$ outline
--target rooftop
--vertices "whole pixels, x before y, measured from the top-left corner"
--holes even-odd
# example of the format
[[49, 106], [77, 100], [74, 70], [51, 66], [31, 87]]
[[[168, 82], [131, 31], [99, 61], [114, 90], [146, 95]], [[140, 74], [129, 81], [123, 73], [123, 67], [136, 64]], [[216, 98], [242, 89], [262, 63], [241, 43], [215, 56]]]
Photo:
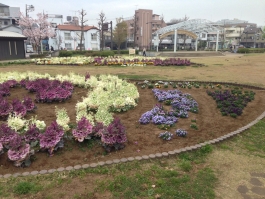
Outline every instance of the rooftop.
[[0, 39], [1, 37], [5, 37], [20, 38], [26, 38], [24, 39], [28, 38], [23, 35], [18, 33], [7, 31], [0, 31]]

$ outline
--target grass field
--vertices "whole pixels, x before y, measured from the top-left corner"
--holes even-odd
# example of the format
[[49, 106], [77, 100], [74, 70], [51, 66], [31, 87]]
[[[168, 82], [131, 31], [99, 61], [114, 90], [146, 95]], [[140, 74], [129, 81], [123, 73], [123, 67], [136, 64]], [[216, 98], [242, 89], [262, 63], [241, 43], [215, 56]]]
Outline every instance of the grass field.
[[[68, 172], [64, 172], [44, 175], [4, 179], [0, 178], [0, 198], [127, 198], [160, 198], [166, 199], [175, 198], [184, 199], [188, 198], [201, 199], [211, 198], [226, 199], [233, 199], [242, 198], [242, 196], [237, 190], [238, 186], [243, 185], [247, 186], [250, 190], [253, 186], [250, 182], [252, 172], [264, 172], [265, 156], [264, 154], [265, 150], [264, 144], [265, 140], [265, 120], [263, 119], [253, 127], [241, 134], [233, 138], [212, 146], [207, 145], [199, 150], [192, 152], [184, 153], [174, 157], [113, 165]], [[140, 79], [183, 80], [217, 81], [234, 82], [265, 87], [265, 58], [264, 54], [253, 54], [249, 55], [217, 57], [197, 58], [190, 59], [192, 62], [204, 64], [206, 66], [198, 67], [156, 67], [152, 66], [142, 67], [130, 67], [126, 68], [118, 67], [54, 66], [19, 65], [1, 66], [1, 72], [16, 71], [25, 71], [29, 70], [44, 73], [56, 74], [60, 73], [65, 74], [72, 72], [83, 74], [87, 72], [93, 75], [100, 74], [116, 74], [123, 78]], [[261, 196], [249, 191], [248, 195], [254, 198], [263, 198]]]

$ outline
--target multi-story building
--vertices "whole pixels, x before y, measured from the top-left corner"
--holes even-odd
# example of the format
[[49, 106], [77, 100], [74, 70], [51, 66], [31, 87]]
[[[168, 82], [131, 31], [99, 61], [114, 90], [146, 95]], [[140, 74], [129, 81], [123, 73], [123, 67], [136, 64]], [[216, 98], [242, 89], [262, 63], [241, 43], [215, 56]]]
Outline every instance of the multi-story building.
[[[222, 20], [215, 22], [211, 23], [211, 25], [218, 27], [221, 29], [219, 33], [219, 49], [222, 48], [227, 48], [232, 45], [232, 46], [241, 44], [240, 43], [241, 37], [245, 28], [248, 27], [254, 27], [258, 26], [254, 23], [248, 23], [248, 21], [247, 21], [236, 19], [231, 20], [227, 19], [222, 19]], [[217, 32], [212, 32], [207, 34], [207, 47], [209, 48], [213, 48], [215, 49], [217, 34]]]
[[263, 36], [263, 32], [261, 28], [250, 26], [245, 28], [242, 34], [240, 44], [246, 46], [244, 47], [253, 48], [265, 48], [265, 40]]
[[[152, 48], [152, 41], [153, 37], [152, 33], [161, 28], [166, 26], [166, 24], [162, 18], [160, 18], [160, 15], [154, 14], [153, 15], [153, 10], [145, 9], [137, 9], [139, 10], [135, 10], [135, 15], [132, 17], [124, 20], [127, 24], [128, 29], [127, 30], [127, 47], [135, 47], [142, 49], [145, 48], [149, 49]], [[135, 42], [135, 46], [134, 45]]]
[[81, 47], [82, 48], [86, 50], [99, 50], [99, 45], [100, 43], [98, 33], [99, 31], [97, 27], [91, 26], [84, 26], [83, 31], [83, 39], [82, 46], [80, 45], [81, 35], [81, 26], [64, 24], [62, 25], [57, 25], [56, 36], [50, 40], [49, 41], [49, 45], [54, 47], [55, 50], [60, 49], [75, 50]]
[[21, 34], [22, 32], [22, 31], [18, 26], [16, 22], [16, 20], [18, 20], [20, 16], [20, 8], [18, 7], [11, 7], [7, 5], [0, 3], [0, 30], [8, 31], [13, 32], [15, 32]]

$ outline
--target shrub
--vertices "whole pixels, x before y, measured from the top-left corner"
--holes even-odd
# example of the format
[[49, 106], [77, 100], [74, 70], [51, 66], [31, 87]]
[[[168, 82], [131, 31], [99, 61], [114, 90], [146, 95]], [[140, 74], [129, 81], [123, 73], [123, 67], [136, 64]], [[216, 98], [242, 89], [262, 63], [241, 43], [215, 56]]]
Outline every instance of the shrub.
[[68, 51], [64, 50], [59, 52], [59, 57], [71, 57], [72, 55], [72, 51]]
[[189, 172], [192, 168], [191, 162], [187, 160], [180, 160], [182, 161], [178, 164], [181, 169], [186, 172]]
[[37, 187], [32, 183], [28, 182], [21, 182], [17, 183], [14, 187], [14, 193], [19, 194], [28, 194], [28, 193], [37, 191]]
[[249, 49], [247, 48], [239, 48], [237, 52], [240, 53], [249, 53]]

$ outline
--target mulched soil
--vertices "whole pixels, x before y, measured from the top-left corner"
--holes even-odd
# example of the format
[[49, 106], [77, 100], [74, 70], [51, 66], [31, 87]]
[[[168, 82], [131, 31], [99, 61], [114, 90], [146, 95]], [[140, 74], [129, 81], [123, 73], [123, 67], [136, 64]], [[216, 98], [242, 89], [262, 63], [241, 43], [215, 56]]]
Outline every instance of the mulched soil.
[[[247, 105], [241, 116], [234, 118], [227, 116], [222, 116], [220, 112], [216, 107], [216, 102], [206, 93], [206, 89], [202, 88], [194, 88], [190, 89], [178, 88], [184, 93], [189, 93], [199, 104], [199, 114], [189, 113], [189, 118], [179, 119], [176, 126], [172, 127], [169, 131], [174, 134], [173, 139], [169, 141], [165, 141], [157, 137], [160, 133], [165, 131], [152, 124], [142, 125], [138, 123], [140, 116], [147, 111], [151, 110], [158, 102], [150, 89], [141, 89], [139, 85], [140, 100], [137, 107], [124, 113], [114, 114], [119, 117], [126, 128], [128, 141], [124, 149], [106, 154], [102, 146], [95, 142], [79, 143], [73, 140], [66, 140], [64, 148], [56, 151], [54, 156], [48, 157], [47, 152], [39, 152], [35, 154], [33, 163], [27, 168], [18, 168], [14, 166], [12, 162], [8, 161], [7, 153], [0, 155], [0, 174], [23, 172], [37, 170], [48, 170], [48, 169], [86, 164], [102, 161], [139, 156], [165, 152], [189, 146], [212, 139], [219, 137], [235, 130], [249, 123], [259, 116], [265, 109], [265, 91], [251, 89], [256, 92], [255, 99]], [[79, 88], [75, 88], [72, 98], [62, 103], [53, 103], [49, 104], [37, 103], [37, 110], [33, 113], [27, 115], [27, 119], [37, 115], [38, 120], [44, 120], [48, 126], [52, 121], [56, 120], [55, 111], [55, 105], [59, 108], [66, 108], [72, 123], [75, 123], [75, 106], [78, 101], [81, 101], [83, 96], [86, 96], [87, 90]], [[12, 88], [11, 94], [8, 98], [10, 101], [15, 98], [21, 98], [27, 95], [34, 99], [34, 94], [30, 94], [24, 88]], [[187, 138], [177, 137], [175, 133], [177, 128], [187, 129], [188, 133]], [[190, 126], [194, 117], [197, 121], [198, 130], [191, 129]]]

